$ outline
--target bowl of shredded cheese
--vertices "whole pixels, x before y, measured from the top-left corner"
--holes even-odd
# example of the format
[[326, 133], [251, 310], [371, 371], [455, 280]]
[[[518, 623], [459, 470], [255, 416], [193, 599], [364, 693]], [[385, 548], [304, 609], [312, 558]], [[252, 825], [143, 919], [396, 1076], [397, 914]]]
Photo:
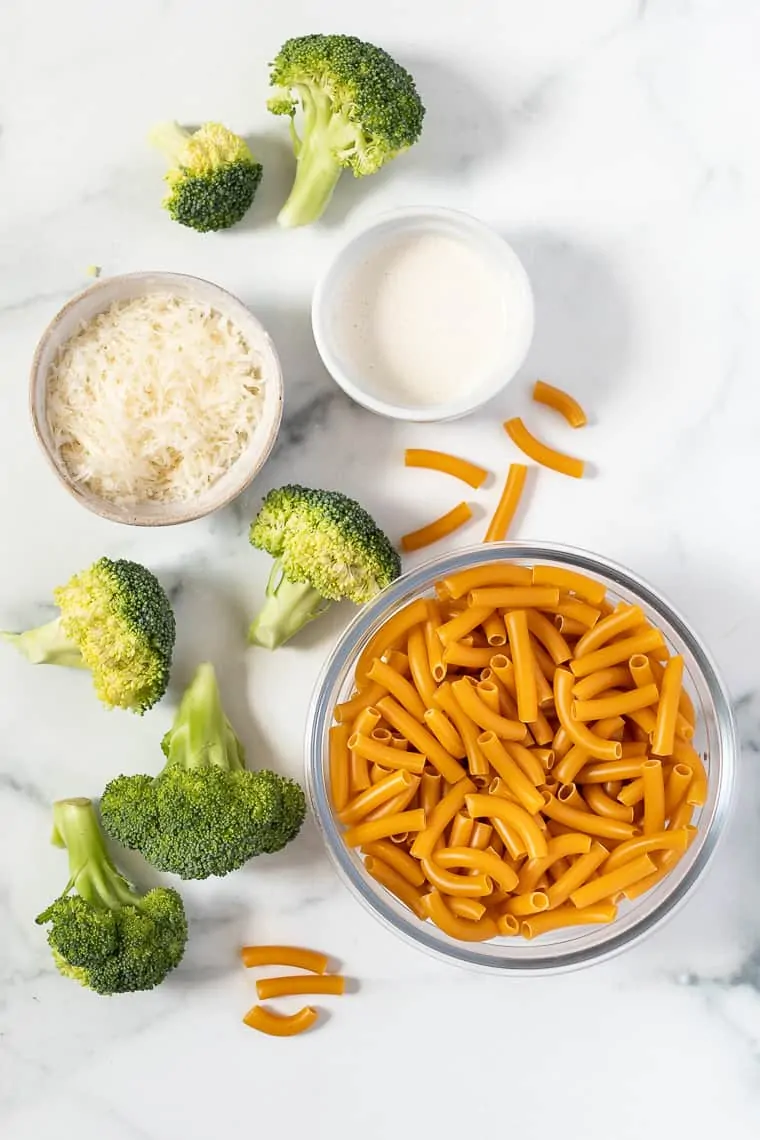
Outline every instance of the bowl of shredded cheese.
[[31, 373], [31, 415], [38, 440], [58, 479], [84, 507], [114, 522], [145, 526], [172, 525], [201, 518], [228, 504], [247, 487], [264, 464], [275, 442], [282, 415], [283, 382], [280, 362], [269, 334], [241, 301], [209, 281], [181, 274], [146, 272], [104, 278], [70, 300], [48, 325], [35, 351]]

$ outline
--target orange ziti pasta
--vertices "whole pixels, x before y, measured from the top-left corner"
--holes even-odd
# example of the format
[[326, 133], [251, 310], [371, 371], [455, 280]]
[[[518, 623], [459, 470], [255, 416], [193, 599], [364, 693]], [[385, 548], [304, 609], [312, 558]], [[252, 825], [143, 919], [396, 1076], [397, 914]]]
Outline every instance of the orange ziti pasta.
[[527, 466], [520, 464], [511, 464], [508, 473], [502, 493], [485, 536], [485, 542], [504, 540], [517, 509], [522, 495], [527, 474]]
[[449, 512], [423, 527], [413, 532], [408, 533], [401, 538], [401, 545], [404, 551], [411, 552], [421, 549], [442, 539], [461, 527], [472, 518], [472, 512], [467, 503], [461, 502]]
[[[673, 870], [692, 845], [709, 789], [710, 771], [693, 740], [699, 727], [680, 656], [672, 655], [661, 632], [639, 607], [607, 596], [606, 585], [569, 567], [544, 564], [533, 567], [496, 560], [457, 572], [436, 584], [428, 597], [417, 597], [374, 633], [360, 653], [348, 699], [337, 705], [329, 739], [329, 785], [332, 807], [346, 843], [363, 859], [366, 874], [420, 922], [431, 922], [452, 939], [475, 942], [504, 937], [533, 939], [564, 928], [610, 923]], [[300, 993], [323, 992], [300, 981]], [[275, 992], [263, 985], [262, 998]]]
[[535, 383], [532, 395], [534, 401], [559, 412], [573, 428], [579, 428], [587, 425], [587, 417], [581, 405], [570, 395], [565, 391], [538, 379]]
[[317, 974], [324, 974], [328, 965], [328, 957], [321, 953], [298, 947], [275, 945], [263, 945], [242, 947], [241, 956], [244, 966], [248, 967], [275, 966], [287, 966], [307, 970]]
[[305, 1007], [295, 1014], [287, 1016], [275, 1014], [261, 1006], [256, 1005], [242, 1018], [245, 1024], [267, 1035], [284, 1037], [297, 1035], [311, 1028], [317, 1020], [318, 1015], [316, 1010], [311, 1007]]
[[487, 470], [473, 463], [441, 451], [422, 449], [407, 449], [405, 453], [405, 466], [410, 467], [423, 468], [437, 471], [448, 474], [461, 480], [475, 489], [480, 488], [489, 474]]
[[504, 429], [518, 448], [531, 459], [544, 466], [566, 475], [576, 478], [582, 478], [584, 473], [584, 465], [583, 461], [560, 452], [544, 444], [530, 433], [521, 419], [517, 417], [504, 423]]

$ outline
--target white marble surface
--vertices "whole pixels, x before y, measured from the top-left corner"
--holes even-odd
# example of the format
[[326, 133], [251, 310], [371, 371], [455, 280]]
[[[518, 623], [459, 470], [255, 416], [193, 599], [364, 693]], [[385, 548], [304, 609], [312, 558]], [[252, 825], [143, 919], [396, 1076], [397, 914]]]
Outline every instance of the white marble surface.
[[[299, 645], [270, 656], [245, 652], [243, 631], [267, 565], [247, 547], [246, 527], [260, 490], [293, 478], [357, 494], [395, 536], [456, 501], [456, 485], [400, 466], [405, 444], [442, 445], [501, 469], [511, 456], [499, 420], [524, 405], [528, 380], [542, 375], [575, 391], [594, 413], [581, 445], [596, 474], [581, 485], [544, 473], [519, 521], [519, 536], [580, 544], [628, 564], [660, 587], [689, 616], [713, 649], [736, 699], [744, 749], [738, 811], [710, 878], [685, 909], [646, 944], [602, 967], [558, 979], [506, 983], [432, 963], [377, 927], [335, 878], [311, 825], [288, 853], [224, 879], [186, 888], [193, 934], [181, 969], [156, 993], [103, 1000], [59, 978], [32, 917], [62, 886], [63, 856], [47, 845], [50, 801], [60, 795], [97, 794], [108, 775], [147, 767], [172, 713], [171, 700], [143, 720], [100, 710], [80, 675], [27, 668], [7, 650], [0, 657], [0, 1132], [5, 1140], [202, 1140], [227, 1134], [385, 1139], [399, 1131], [461, 1138], [484, 1129], [601, 1140], [723, 1135], [755, 1140], [760, 1122], [760, 814], [758, 657], [760, 556], [757, 439], [760, 357], [751, 326], [757, 306], [760, 162], [756, 128], [760, 10], [752, 0], [474, 0], [387, 0], [375, 5], [307, 4], [137, 0], [117, 8], [90, 0], [4, 0], [0, 10], [0, 627], [42, 620], [52, 587], [102, 553], [144, 559], [176, 587], [179, 636], [175, 681], [179, 686], [201, 655], [217, 662], [231, 715], [256, 759], [299, 775], [303, 723], [313, 679], [347, 615], [337, 611]], [[26, 412], [26, 371], [36, 338], [54, 310], [82, 285], [90, 262], [109, 273], [154, 268], [199, 273], [240, 294], [269, 325], [281, 349], [287, 377], [287, 412], [280, 445], [253, 494], [210, 521], [154, 534], [122, 529], [85, 514], [60, 491], [35, 449]], [[346, 403], [316, 359], [306, 315], [313, 278], [340, 239], [344, 220], [412, 202], [461, 206], [494, 224], [516, 245], [535, 284], [538, 323], [534, 348], [514, 389], [475, 417], [450, 426], [409, 428], [378, 420]], [[371, 181], [342, 183], [325, 224], [305, 232], [279, 233], [272, 220], [290, 174], [284, 126], [265, 112], [266, 62], [286, 36], [315, 30], [355, 32], [383, 43], [414, 70], [430, 111], [420, 147]], [[218, 118], [253, 137], [267, 168], [260, 201], [240, 230], [201, 237], [172, 224], [159, 208], [161, 172], [142, 140], [152, 120]], [[239, 943], [256, 938], [326, 946], [361, 984], [319, 1032], [288, 1043], [263, 1039], [240, 1025], [254, 987], [235, 959]], [[484, 491], [466, 539], [477, 539], [498, 491]], [[542, 428], [559, 445], [568, 437], [547, 415]]]

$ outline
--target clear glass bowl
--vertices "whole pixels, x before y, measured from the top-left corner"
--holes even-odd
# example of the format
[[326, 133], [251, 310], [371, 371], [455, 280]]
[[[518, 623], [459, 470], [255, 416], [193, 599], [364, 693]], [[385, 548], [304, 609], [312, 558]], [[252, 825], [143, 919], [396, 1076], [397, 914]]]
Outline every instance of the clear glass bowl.
[[[314, 812], [332, 861], [353, 893], [382, 923], [416, 946], [448, 961], [507, 975], [546, 974], [577, 968], [611, 957], [648, 935], [683, 903], [707, 868], [729, 815], [737, 757], [735, 730], [727, 692], [707, 651], [696, 634], [662, 596], [640, 578], [602, 557], [559, 545], [509, 542], [469, 548], [430, 561], [399, 579], [360, 612], [344, 634], [324, 668], [312, 702], [306, 736], [307, 783]], [[434, 581], [467, 567], [505, 560], [527, 564], [546, 563], [577, 569], [605, 583], [611, 600], [639, 604], [649, 619], [661, 629], [671, 650], [684, 656], [684, 684], [693, 698], [699, 719], [693, 745], [704, 758], [709, 776], [709, 793], [705, 805], [694, 814], [699, 834], [670, 874], [639, 900], [622, 905], [615, 921], [607, 925], [557, 930], [530, 941], [519, 938], [505, 938], [483, 943], [463, 943], [450, 938], [431, 923], [421, 921], [364, 871], [360, 855], [345, 846], [329, 800], [328, 765], [328, 733], [335, 704], [349, 696], [356, 660], [369, 638], [394, 612], [418, 596], [431, 595]]]

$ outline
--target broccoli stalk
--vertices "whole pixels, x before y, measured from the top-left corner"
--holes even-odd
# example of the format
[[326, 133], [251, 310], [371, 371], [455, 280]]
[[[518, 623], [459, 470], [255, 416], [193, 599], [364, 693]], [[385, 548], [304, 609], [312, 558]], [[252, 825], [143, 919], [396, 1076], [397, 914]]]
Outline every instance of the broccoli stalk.
[[190, 686], [185, 691], [172, 728], [164, 736], [161, 746], [167, 760], [164, 771], [173, 767], [190, 770], [214, 767], [229, 772], [245, 771], [245, 758], [242, 746], [224, 712], [213, 665], [203, 664], [198, 667]]
[[[294, 119], [294, 107], [290, 112], [291, 131], [297, 162], [295, 179], [289, 196], [278, 216], [279, 225], [287, 228], [310, 224], [320, 218], [329, 203], [344, 167], [337, 155], [351, 144], [351, 128], [340, 115], [335, 115], [330, 99], [317, 88], [301, 84], [298, 89], [304, 117], [302, 130], [304, 139], [299, 138]], [[268, 105], [271, 111], [278, 103], [270, 100]]]
[[35, 665], [45, 663], [91, 670], [97, 695], [107, 707], [123, 707], [140, 715], [160, 700], [167, 687], [175, 637], [175, 621], [169, 599], [155, 576], [142, 565], [129, 561], [102, 558], [88, 569], [72, 577], [66, 585], [55, 590], [54, 597], [60, 611], [60, 617], [42, 626], [19, 634], [2, 632], [0, 637], [14, 646]]
[[249, 642], [272, 650], [285, 643], [303, 627], [326, 611], [330, 604], [311, 583], [290, 581], [284, 574], [280, 559], [274, 563], [266, 588], [267, 600], [251, 624], [249, 631]]
[[[348, 35], [310, 35], [287, 40], [272, 63], [271, 84], [278, 89], [267, 103], [271, 113], [289, 116], [297, 170], [291, 193], [277, 219], [284, 228], [313, 223], [324, 213], [343, 169], [350, 169], [357, 178], [372, 174], [416, 142], [422, 130], [424, 108], [410, 74], [380, 48]], [[298, 105], [302, 112], [300, 138], [293, 121]]]
[[269, 492], [250, 530], [250, 541], [253, 546], [266, 551], [276, 560], [268, 582], [264, 605], [250, 626], [249, 641], [272, 650], [286, 642], [306, 624], [326, 611], [332, 601], [346, 598], [358, 605], [366, 603], [398, 576], [401, 568], [398, 555], [387, 537], [358, 503], [338, 492], [317, 490], [291, 485]]
[[60, 617], [41, 626], [19, 634], [0, 631], [0, 639], [12, 644], [33, 664], [53, 664], [67, 667], [84, 669], [88, 668], [77, 645], [66, 634]]
[[145, 775], [121, 776], [107, 784], [101, 800], [101, 814], [106, 831], [125, 846], [139, 851], [156, 869], [173, 872], [188, 880], [226, 875], [257, 855], [275, 853], [296, 837], [305, 817], [305, 793], [296, 782], [269, 771], [247, 771], [243, 748], [224, 712], [212, 665], [202, 664], [184, 694], [173, 725], [161, 743], [168, 762], [156, 778]]
[[182, 898], [172, 889], [156, 888], [141, 895], [118, 871], [107, 852], [92, 802], [85, 798], [72, 798], [54, 803], [52, 843], [68, 850], [70, 877], [62, 895], [35, 919], [38, 924], [51, 923], [47, 938], [59, 971], [98, 993], [109, 994], [150, 989], [159, 984], [183, 957], [188, 932]]

